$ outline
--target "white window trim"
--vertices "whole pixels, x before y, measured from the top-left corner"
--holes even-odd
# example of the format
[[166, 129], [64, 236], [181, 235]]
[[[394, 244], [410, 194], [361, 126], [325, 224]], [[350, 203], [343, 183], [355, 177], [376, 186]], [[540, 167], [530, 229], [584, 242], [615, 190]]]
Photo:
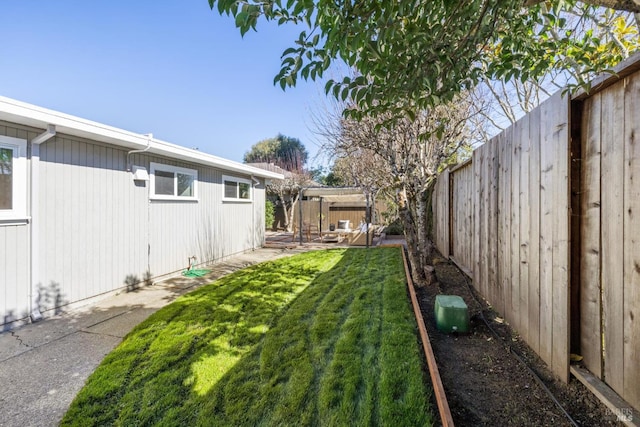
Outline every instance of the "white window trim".
[[28, 220], [27, 209], [27, 140], [5, 136], [0, 136], [0, 147], [5, 148], [13, 149], [13, 168], [12, 179], [13, 183], [12, 194], [13, 198], [12, 203], [12, 209], [4, 209], [0, 210], [0, 226], [24, 223]]
[[[155, 200], [189, 201], [198, 201], [198, 174], [197, 170], [152, 162], [150, 164], [150, 199]], [[178, 173], [188, 175], [192, 175], [194, 178], [194, 195], [192, 196], [164, 195], [155, 195], [155, 174], [156, 170], [177, 174]], [[174, 188], [174, 192], [177, 191], [177, 184]]]
[[[253, 200], [253, 188], [251, 180], [237, 177], [233, 176], [223, 175], [222, 178], [222, 200], [226, 202], [251, 203]], [[226, 197], [225, 186], [225, 181], [232, 181], [238, 183], [245, 183], [249, 185], [249, 191], [250, 191], [248, 199], [241, 199], [237, 193], [235, 198]], [[237, 187], [239, 192], [239, 185], [238, 187]]]

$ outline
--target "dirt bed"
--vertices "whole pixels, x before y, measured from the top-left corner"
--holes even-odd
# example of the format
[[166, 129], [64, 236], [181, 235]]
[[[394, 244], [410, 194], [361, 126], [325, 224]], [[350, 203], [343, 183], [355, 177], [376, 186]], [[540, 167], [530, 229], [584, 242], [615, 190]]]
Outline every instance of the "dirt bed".
[[[600, 426], [617, 425], [616, 416], [578, 381], [572, 377], [568, 385], [556, 380], [542, 361], [520, 338], [511, 328], [490, 309], [486, 303], [468, 284], [466, 276], [451, 262], [437, 256], [434, 260], [438, 282], [436, 286], [417, 288], [417, 294], [454, 421], [456, 426], [563, 426], [572, 424], [521, 362], [512, 354], [510, 348], [522, 356], [528, 366], [540, 376], [556, 398], [579, 426]], [[439, 332], [436, 328], [433, 311], [436, 294], [459, 295], [464, 299], [469, 309], [471, 332], [467, 334], [452, 335]], [[484, 322], [482, 314], [497, 333], [498, 339]]]

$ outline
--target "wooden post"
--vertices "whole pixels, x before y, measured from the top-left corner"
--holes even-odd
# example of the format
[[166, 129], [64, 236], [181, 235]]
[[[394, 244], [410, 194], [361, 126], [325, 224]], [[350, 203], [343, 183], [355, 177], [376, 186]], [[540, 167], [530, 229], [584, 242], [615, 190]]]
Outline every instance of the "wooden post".
[[366, 248], [369, 248], [370, 244], [369, 239], [370, 230], [369, 229], [369, 224], [371, 220], [370, 206], [369, 201], [370, 203], [369, 196], [369, 191], [366, 191], [365, 195], [366, 199], [365, 218], [366, 223], [365, 227], [366, 231], [365, 242], [366, 240]]
[[322, 224], [323, 212], [322, 205], [323, 201], [323, 197], [320, 197], [319, 200], [319, 228], [318, 233], [320, 238], [322, 238]]
[[449, 225], [448, 229], [449, 237], [449, 256], [455, 256], [454, 249], [454, 243], [455, 233], [454, 226], [456, 223], [456, 217], [454, 214], [455, 207], [454, 202], [454, 174], [451, 170], [449, 173], [449, 183], [448, 190], [449, 208], [448, 212], [449, 218]]
[[300, 187], [299, 194], [299, 237], [300, 245], [304, 244], [303, 243], [303, 232], [302, 228], [303, 224], [303, 220], [302, 216], [303, 212], [302, 205], [304, 189]]

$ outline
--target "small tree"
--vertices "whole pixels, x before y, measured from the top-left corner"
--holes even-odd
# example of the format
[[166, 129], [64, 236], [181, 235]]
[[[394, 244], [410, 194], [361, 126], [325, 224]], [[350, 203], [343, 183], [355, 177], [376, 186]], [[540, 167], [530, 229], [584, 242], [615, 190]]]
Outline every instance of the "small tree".
[[312, 182], [308, 174], [303, 173], [285, 172], [285, 178], [281, 181], [273, 180], [266, 188], [268, 193], [275, 194], [282, 204], [284, 210], [285, 222], [285, 229], [288, 231], [292, 231], [293, 219], [294, 212], [299, 199], [301, 188], [308, 185]]

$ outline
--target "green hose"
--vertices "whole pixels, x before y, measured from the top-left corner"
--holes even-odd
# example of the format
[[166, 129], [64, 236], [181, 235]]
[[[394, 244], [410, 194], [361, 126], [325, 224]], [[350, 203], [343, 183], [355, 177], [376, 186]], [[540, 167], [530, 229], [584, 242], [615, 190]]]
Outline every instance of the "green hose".
[[184, 270], [182, 273], [183, 276], [188, 277], [201, 277], [211, 272], [211, 270], [207, 269], [192, 269], [190, 270]]

